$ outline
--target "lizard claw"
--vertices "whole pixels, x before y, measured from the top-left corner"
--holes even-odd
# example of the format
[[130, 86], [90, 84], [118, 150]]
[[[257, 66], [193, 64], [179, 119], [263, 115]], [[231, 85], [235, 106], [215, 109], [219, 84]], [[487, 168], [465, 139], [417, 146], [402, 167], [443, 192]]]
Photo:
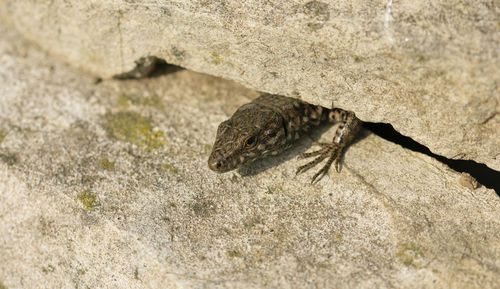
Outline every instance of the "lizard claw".
[[327, 173], [333, 162], [335, 161], [335, 167], [337, 172], [340, 172], [340, 163], [341, 157], [343, 150], [343, 146], [333, 143], [314, 143], [322, 147], [320, 150], [308, 153], [304, 153], [299, 156], [300, 159], [319, 155], [318, 157], [306, 164], [301, 166], [297, 169], [296, 174], [302, 173], [308, 170], [322, 161], [328, 157], [326, 164], [313, 176], [311, 183], [313, 183], [318, 177], [322, 176]]

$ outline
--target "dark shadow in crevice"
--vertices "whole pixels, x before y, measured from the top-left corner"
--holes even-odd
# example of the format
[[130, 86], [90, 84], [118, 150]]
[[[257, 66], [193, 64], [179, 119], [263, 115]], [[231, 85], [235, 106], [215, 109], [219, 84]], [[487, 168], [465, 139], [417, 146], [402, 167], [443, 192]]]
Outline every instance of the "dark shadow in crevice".
[[375, 134], [387, 140], [398, 144], [408, 149], [425, 154], [434, 158], [447, 165], [455, 171], [468, 173], [473, 177], [481, 184], [490, 189], [494, 189], [498, 196], [500, 197], [500, 172], [494, 170], [483, 164], [470, 160], [459, 160], [449, 159], [440, 155], [435, 154], [430, 151], [430, 149], [408, 137], [401, 134], [394, 129], [391, 124], [365, 122], [363, 126]]
[[122, 80], [133, 79], [137, 79], [149, 77], [153, 78], [183, 70], [183, 68], [175, 65], [169, 64], [166, 61], [155, 56], [149, 56], [143, 57], [135, 61], [136, 67], [130, 71], [113, 76], [113, 78]]
[[154, 78], [169, 74], [184, 70], [184, 68], [182, 67], [171, 64], [168, 63], [163, 60], [160, 61], [162, 62], [157, 63], [155, 67], [152, 72], [147, 77]]

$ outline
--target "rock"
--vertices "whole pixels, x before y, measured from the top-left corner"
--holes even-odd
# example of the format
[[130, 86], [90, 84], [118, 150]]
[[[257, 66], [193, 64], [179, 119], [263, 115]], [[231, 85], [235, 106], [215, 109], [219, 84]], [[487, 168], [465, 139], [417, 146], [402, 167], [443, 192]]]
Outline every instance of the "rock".
[[353, 111], [364, 121], [390, 123], [395, 129], [428, 147], [435, 153], [449, 158], [474, 160], [500, 171], [500, 57], [500, 13], [494, 0], [480, 0], [416, 2], [408, 0], [398, 1], [284, 1], [280, 2], [235, 0], [166, 2], [140, 1], [81, 1], [69, 3], [61, 0], [50, 1], [0, 0], [0, 15], [11, 22], [22, 34], [54, 55], [101, 77], [146, 75], [150, 67], [140, 60], [158, 59], [193, 70], [234, 80], [256, 90], [298, 97], [310, 102], [327, 106], [333, 105]]
[[464, 172], [462, 172], [460, 177], [459, 180], [459, 184], [463, 186], [472, 190], [473, 190], [479, 187], [479, 185], [478, 181], [469, 174]]
[[[112, 79], [96, 82], [95, 77], [70, 68], [25, 43], [17, 33], [0, 24], [0, 154], [11, 157], [0, 159], [0, 288], [170, 288], [175, 287], [202, 288], [210, 287], [229, 288], [267, 287], [292, 288], [319, 287], [342, 288], [499, 288], [500, 250], [500, 198], [484, 185], [472, 191], [459, 183], [460, 174], [432, 158], [410, 151], [367, 132], [347, 150], [342, 172], [332, 171], [315, 185], [308, 184], [313, 172], [295, 176], [295, 168], [304, 162], [295, 157], [308, 148], [315, 134], [301, 140], [296, 147], [283, 154], [263, 160], [236, 172], [218, 175], [209, 170], [206, 163], [217, 125], [242, 104], [257, 96], [256, 92], [229, 81], [183, 69], [149, 79], [120, 81]], [[328, 139], [335, 131], [330, 128], [322, 137]]]

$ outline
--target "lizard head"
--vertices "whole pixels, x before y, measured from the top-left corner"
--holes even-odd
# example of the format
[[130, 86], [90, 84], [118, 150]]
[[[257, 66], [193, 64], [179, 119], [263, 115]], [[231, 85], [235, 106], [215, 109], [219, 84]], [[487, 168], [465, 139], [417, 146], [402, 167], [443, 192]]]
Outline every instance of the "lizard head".
[[208, 160], [209, 169], [221, 173], [226, 172], [234, 169], [240, 165], [265, 156], [269, 154], [275, 154], [283, 150], [286, 141], [285, 130], [282, 117], [277, 113], [267, 109], [262, 110], [258, 110], [243, 106], [228, 120], [221, 123], [218, 128], [215, 142], [210, 156]]

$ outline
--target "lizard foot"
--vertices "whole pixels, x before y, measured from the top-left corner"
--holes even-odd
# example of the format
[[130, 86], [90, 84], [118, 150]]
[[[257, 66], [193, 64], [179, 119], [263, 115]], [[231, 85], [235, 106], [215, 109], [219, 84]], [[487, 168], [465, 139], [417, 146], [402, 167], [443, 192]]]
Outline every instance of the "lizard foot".
[[319, 150], [307, 153], [304, 153], [299, 156], [300, 159], [318, 156], [313, 160], [297, 169], [296, 174], [302, 173], [308, 170], [322, 161], [328, 157], [326, 164], [313, 176], [311, 183], [313, 183], [321, 174], [321, 176], [327, 173], [333, 162], [335, 161], [335, 167], [337, 172], [341, 171], [340, 170], [340, 164], [341, 156], [343, 151], [343, 147], [335, 143], [321, 143], [313, 142], [313, 145], [317, 145], [321, 147]]

